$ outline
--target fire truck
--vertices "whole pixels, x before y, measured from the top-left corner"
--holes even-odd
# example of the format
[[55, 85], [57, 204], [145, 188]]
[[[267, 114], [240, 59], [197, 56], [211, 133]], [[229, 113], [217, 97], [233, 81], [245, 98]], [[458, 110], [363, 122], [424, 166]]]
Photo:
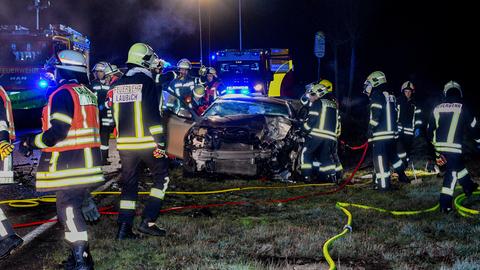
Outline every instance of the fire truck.
[[86, 36], [68, 26], [60, 25], [50, 25], [42, 30], [31, 30], [25, 27], [18, 25], [0, 25], [0, 83], [8, 93], [14, 110], [39, 110], [46, 104], [46, 92], [51, 83], [52, 74], [48, 71], [44, 69], [44, 65], [48, 59], [61, 50], [69, 49], [78, 51], [89, 57], [90, 42]]
[[226, 88], [224, 94], [244, 94], [259, 93], [270, 96], [291, 96], [295, 93], [291, 93], [293, 85], [293, 63], [288, 49], [251, 49], [249, 50], [222, 50], [215, 53], [211, 56], [212, 66], [216, 69]]

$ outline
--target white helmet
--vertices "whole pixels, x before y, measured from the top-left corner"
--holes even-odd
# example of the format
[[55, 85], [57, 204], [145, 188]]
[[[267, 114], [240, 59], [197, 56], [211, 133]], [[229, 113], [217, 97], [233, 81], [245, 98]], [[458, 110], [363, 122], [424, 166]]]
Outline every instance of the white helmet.
[[456, 89], [459, 91], [461, 97], [463, 97], [463, 94], [461, 86], [456, 82], [454, 81], [450, 81], [446, 84], [445, 84], [443, 92], [445, 97], [447, 96], [447, 93], [449, 90]]
[[47, 62], [47, 66], [51, 66], [57, 69], [61, 69], [73, 71], [83, 73], [88, 73], [87, 66], [87, 61], [85, 55], [79, 52], [71, 50], [64, 50], [59, 52]]
[[186, 58], [179, 60], [179, 62], [177, 64], [177, 68], [180, 69], [188, 69], [188, 70], [192, 69], [192, 63], [187, 59]]
[[109, 63], [104, 61], [100, 61], [102, 62], [98, 62], [92, 69], [92, 72], [105, 72], [106, 69], [109, 65]]

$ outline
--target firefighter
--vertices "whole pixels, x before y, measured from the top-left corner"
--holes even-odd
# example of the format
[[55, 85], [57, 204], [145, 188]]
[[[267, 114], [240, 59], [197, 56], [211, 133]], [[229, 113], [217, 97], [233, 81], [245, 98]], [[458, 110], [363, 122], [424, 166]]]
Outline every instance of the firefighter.
[[474, 136], [478, 148], [480, 144], [479, 124], [476, 119], [465, 106], [463, 100], [463, 94], [461, 86], [456, 81], [450, 81], [444, 87], [443, 93], [444, 101], [435, 107], [429, 121], [427, 129], [427, 135], [435, 149], [437, 160], [437, 165], [441, 166], [445, 166], [446, 170], [440, 196], [440, 207], [442, 211], [447, 213], [452, 210], [452, 198], [457, 182], [461, 184], [464, 192], [468, 198], [478, 187], [478, 183], [473, 182], [464, 164], [462, 155], [463, 151], [463, 137], [466, 129]]
[[191, 62], [187, 59], [181, 59], [177, 64], [178, 74], [177, 78], [173, 79], [169, 85], [169, 90], [177, 95], [179, 98], [184, 99], [188, 96], [192, 94], [195, 84], [195, 79], [189, 75], [189, 71], [193, 68]]
[[112, 90], [113, 112], [118, 133], [116, 139], [122, 165], [120, 209], [118, 220], [119, 229], [117, 235], [117, 239], [134, 239], [138, 237], [132, 230], [135, 213], [138, 189], [140, 163], [144, 162], [151, 171], [154, 183], [150, 191], [150, 195], [143, 212], [142, 220], [137, 230], [142, 233], [155, 236], [164, 236], [166, 231], [154, 224], [158, 217], [169, 181], [168, 174], [168, 160], [166, 159], [164, 129], [159, 111], [159, 99], [155, 87], [155, 83], [150, 70], [154, 57], [154, 51], [148, 44], [136, 43], [129, 49], [127, 64], [129, 69], [123, 77], [119, 79]]
[[225, 87], [221, 80], [218, 77], [217, 72], [214, 67], [210, 67], [207, 69], [206, 76], [206, 101], [207, 99], [209, 106], [215, 99], [216, 101], [217, 97], [225, 94]]
[[391, 164], [399, 177], [399, 181], [403, 183], [408, 183], [409, 181], [404, 171], [406, 167], [398, 156], [396, 142], [398, 132], [396, 99], [395, 96], [389, 93], [385, 74], [380, 71], [375, 71], [368, 76], [364, 84], [364, 93], [368, 95], [370, 99], [369, 109], [370, 111], [370, 119], [368, 128], [369, 142], [371, 142], [373, 147], [373, 159], [375, 175], [374, 188], [385, 191], [391, 189], [390, 175], [391, 177], [390, 166]]
[[[86, 195], [89, 188], [99, 185], [104, 181], [101, 165], [100, 141], [97, 99], [94, 93], [88, 88], [87, 61], [84, 55], [76, 51], [66, 50], [60, 52], [50, 59], [49, 64], [55, 66], [55, 78], [57, 82], [57, 89], [52, 92], [48, 98], [48, 104], [44, 107], [42, 117], [42, 133], [25, 137], [20, 144], [20, 151], [28, 157], [33, 149], [41, 149], [42, 153], [36, 173], [36, 192], [56, 191], [56, 205], [58, 218], [65, 230], [65, 239], [70, 248], [70, 254], [65, 264], [65, 269], [93, 269], [93, 260], [89, 250], [87, 228], [85, 220], [84, 203], [91, 202]], [[95, 204], [89, 210], [96, 211]]]
[[94, 66], [93, 71], [95, 78], [91, 83], [90, 87], [96, 95], [98, 100], [98, 105], [99, 111], [101, 144], [102, 160], [102, 165], [108, 165], [109, 141], [109, 137], [113, 129], [114, 125], [111, 109], [107, 108], [105, 105], [107, 94], [110, 88], [110, 82], [113, 75], [115, 71], [110, 63], [106, 62], [99, 62]]
[[332, 98], [331, 94], [333, 89], [332, 85], [327, 79], [322, 81], [310, 84], [306, 86], [307, 93], [309, 100], [309, 109], [308, 118], [303, 127], [306, 134], [305, 143], [302, 153], [301, 160], [301, 171], [305, 181], [308, 182], [312, 181], [312, 177], [314, 168], [318, 167], [319, 177], [330, 182], [337, 182], [336, 173], [337, 162], [334, 157], [336, 151], [337, 141], [337, 137], [339, 126], [339, 111], [336, 103]]
[[[12, 160], [12, 154], [14, 147], [12, 143], [15, 139], [15, 133], [11, 102], [6, 92], [2, 86], [0, 86], [0, 175], [0, 179], [2, 179], [2, 183], [10, 183], [13, 181]], [[23, 241], [14, 231], [12, 225], [10, 224], [1, 208], [0, 209], [0, 259], [7, 257], [14, 249], [22, 245]]]
[[195, 85], [195, 87], [193, 91], [193, 97], [190, 102], [188, 102], [190, 108], [191, 108], [199, 115], [203, 114], [203, 113], [208, 107], [208, 101], [206, 98], [206, 94], [205, 87], [201, 85]]
[[414, 84], [407, 80], [401, 87], [401, 95], [398, 101], [397, 107], [398, 119], [398, 131], [399, 133], [398, 150], [399, 155], [406, 167], [408, 165], [412, 151], [414, 138], [419, 137], [421, 133], [423, 122], [421, 118], [422, 111], [416, 104], [414, 99], [415, 89]]

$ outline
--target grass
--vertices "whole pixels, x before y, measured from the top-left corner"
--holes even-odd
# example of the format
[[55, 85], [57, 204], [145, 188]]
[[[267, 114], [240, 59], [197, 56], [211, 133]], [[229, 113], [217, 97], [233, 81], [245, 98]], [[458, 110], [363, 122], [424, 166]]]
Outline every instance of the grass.
[[[141, 240], [119, 242], [115, 240], [116, 222], [113, 216], [104, 217], [97, 225], [90, 227], [91, 246], [97, 269], [319, 269], [328, 269], [322, 254], [322, 245], [329, 238], [340, 232], [346, 222], [346, 218], [335, 206], [335, 202], [340, 201], [371, 205], [393, 210], [414, 210], [432, 207], [437, 202], [441, 183], [440, 178], [424, 178], [421, 185], [403, 187], [400, 191], [381, 193], [367, 188], [349, 188], [336, 194], [281, 204], [262, 203], [169, 213], [161, 215], [157, 223], [168, 230], [168, 236], [163, 238], [145, 238]], [[443, 215], [438, 212], [408, 217], [396, 217], [383, 213], [353, 208], [349, 208], [353, 215], [353, 232], [335, 242], [330, 253], [340, 269], [480, 269], [480, 219], [465, 219], [456, 214]], [[167, 196], [165, 207], [192, 204], [203, 204], [227, 201], [252, 201], [285, 198], [318, 191], [323, 188], [260, 191], [247, 191], [207, 196]], [[220, 182], [211, 182], [199, 179], [182, 179], [178, 170], [174, 170], [171, 177], [173, 185], [170, 190], [208, 190], [251, 185], [271, 185], [265, 182], [236, 180]], [[57, 243], [48, 249], [42, 249], [46, 259], [42, 262], [44, 269], [54, 269], [65, 257], [65, 250], [61, 243], [61, 234], [57, 234]], [[118, 198], [109, 197], [102, 200], [103, 206], [115, 202]], [[477, 201], [470, 206], [477, 210], [480, 206]]]

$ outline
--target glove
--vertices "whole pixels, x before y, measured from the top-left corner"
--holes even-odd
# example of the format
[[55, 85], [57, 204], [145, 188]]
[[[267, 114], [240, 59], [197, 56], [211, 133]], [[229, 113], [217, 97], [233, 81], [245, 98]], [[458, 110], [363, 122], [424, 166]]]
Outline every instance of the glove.
[[95, 203], [93, 199], [89, 194], [83, 201], [81, 210], [85, 220], [88, 222], [94, 222], [99, 220], [100, 216], [100, 214]]
[[1, 160], [3, 160], [7, 157], [12, 153], [14, 149], [14, 145], [6, 141], [2, 141], [1, 143], [0, 141], [0, 156]]
[[444, 155], [437, 153], [436, 154], [436, 164], [439, 166], [444, 166], [447, 162], [447, 161]]
[[32, 155], [33, 151], [32, 147], [31, 147], [29, 142], [33, 140], [33, 139], [30, 138], [30, 136], [27, 136], [22, 139], [19, 145], [19, 152], [26, 157], [28, 157]]
[[201, 76], [205, 76], [207, 73], [207, 67], [203, 65], [202, 65], [199, 70], [199, 75]]
[[421, 133], [420, 129], [415, 129], [415, 133], [414, 134], [415, 138], [416, 138], [420, 137]]
[[162, 158], [166, 158], [167, 156], [166, 152], [163, 145], [158, 144], [156, 149], [153, 152], [153, 156], [158, 159]]

